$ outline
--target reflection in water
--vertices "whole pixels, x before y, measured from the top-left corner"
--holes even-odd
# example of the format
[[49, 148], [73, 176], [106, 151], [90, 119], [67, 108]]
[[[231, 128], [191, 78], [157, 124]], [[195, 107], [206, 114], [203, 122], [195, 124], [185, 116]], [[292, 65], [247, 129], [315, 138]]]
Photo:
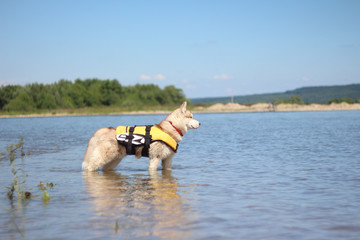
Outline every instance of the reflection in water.
[[107, 219], [109, 223], [112, 222], [114, 232], [127, 237], [142, 237], [157, 236], [166, 239], [187, 239], [191, 237], [191, 225], [194, 221], [191, 214], [191, 209], [184, 204], [181, 197], [178, 193], [178, 184], [175, 178], [171, 176], [171, 171], [163, 171], [161, 175], [157, 171], [146, 174], [139, 174], [130, 176], [126, 176], [117, 172], [84, 172], [83, 177], [86, 189], [90, 197], [89, 200], [94, 210], [99, 217]]

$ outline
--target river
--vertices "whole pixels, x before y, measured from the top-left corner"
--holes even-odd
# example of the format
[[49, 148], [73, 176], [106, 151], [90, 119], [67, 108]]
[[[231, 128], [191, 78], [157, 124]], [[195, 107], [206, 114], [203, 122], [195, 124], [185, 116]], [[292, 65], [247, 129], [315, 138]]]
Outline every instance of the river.
[[[199, 239], [358, 239], [360, 231], [360, 111], [290, 112], [194, 114], [202, 125], [197, 129], [191, 130], [185, 135], [173, 160], [173, 171], [147, 172], [148, 158], [139, 159], [129, 156], [122, 161], [115, 171], [107, 173], [100, 172], [88, 173], [81, 171], [81, 164], [88, 140], [97, 128], [121, 125], [139, 125], [159, 123], [166, 115], [138, 115], [20, 118], [0, 119], [0, 170], [0, 239]], [[16, 155], [15, 165], [18, 177], [26, 182], [20, 185], [34, 196], [26, 201], [8, 200], [6, 193], [14, 178], [11, 170], [10, 163], [5, 147], [18, 142], [20, 137], [24, 138], [24, 156]], [[37, 189], [40, 182], [54, 184], [53, 188], [47, 187], [51, 199], [44, 202], [41, 196], [44, 191]]]

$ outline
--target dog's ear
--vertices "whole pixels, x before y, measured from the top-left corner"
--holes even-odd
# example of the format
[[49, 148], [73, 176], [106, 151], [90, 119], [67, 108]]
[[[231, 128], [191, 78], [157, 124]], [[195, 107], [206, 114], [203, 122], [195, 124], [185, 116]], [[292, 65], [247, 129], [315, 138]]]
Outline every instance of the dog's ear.
[[187, 105], [187, 104], [186, 100], [180, 107], [182, 113], [185, 114]]

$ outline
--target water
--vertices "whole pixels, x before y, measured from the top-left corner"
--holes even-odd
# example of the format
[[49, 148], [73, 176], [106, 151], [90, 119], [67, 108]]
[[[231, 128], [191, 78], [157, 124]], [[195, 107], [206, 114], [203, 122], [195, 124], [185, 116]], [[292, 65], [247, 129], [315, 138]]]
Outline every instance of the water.
[[[195, 118], [201, 122], [201, 128], [187, 132], [173, 160], [173, 170], [169, 172], [158, 171], [155, 175], [147, 172], [148, 160], [128, 157], [122, 161], [114, 173], [82, 173], [81, 162], [88, 140], [96, 129], [105, 126], [152, 124], [160, 122], [165, 115], [127, 116], [104, 116], [0, 119], [0, 149], [2, 156], [0, 162], [0, 239], [19, 239], [23, 237], [29, 239], [119, 239], [123, 238], [142, 239], [358, 239], [360, 231], [360, 111], [336, 111], [328, 112], [252, 113], [218, 114], [196, 114]], [[42, 195], [36, 187], [40, 181], [55, 183], [54, 189], [48, 191], [52, 199], [45, 204], [39, 195], [23, 204], [17, 203], [12, 208], [6, 196], [7, 188], [13, 180], [5, 149], [7, 145], [17, 142], [22, 135], [25, 142], [24, 151], [31, 154], [15, 160], [16, 165], [27, 173], [26, 186], [34, 194]]]

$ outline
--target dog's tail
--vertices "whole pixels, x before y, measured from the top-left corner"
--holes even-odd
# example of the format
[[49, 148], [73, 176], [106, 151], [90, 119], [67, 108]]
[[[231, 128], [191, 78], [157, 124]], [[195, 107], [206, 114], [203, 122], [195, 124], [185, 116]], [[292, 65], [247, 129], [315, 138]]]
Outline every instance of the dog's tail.
[[82, 166], [82, 170], [87, 170], [88, 167], [88, 163], [84, 161], [83, 160]]

